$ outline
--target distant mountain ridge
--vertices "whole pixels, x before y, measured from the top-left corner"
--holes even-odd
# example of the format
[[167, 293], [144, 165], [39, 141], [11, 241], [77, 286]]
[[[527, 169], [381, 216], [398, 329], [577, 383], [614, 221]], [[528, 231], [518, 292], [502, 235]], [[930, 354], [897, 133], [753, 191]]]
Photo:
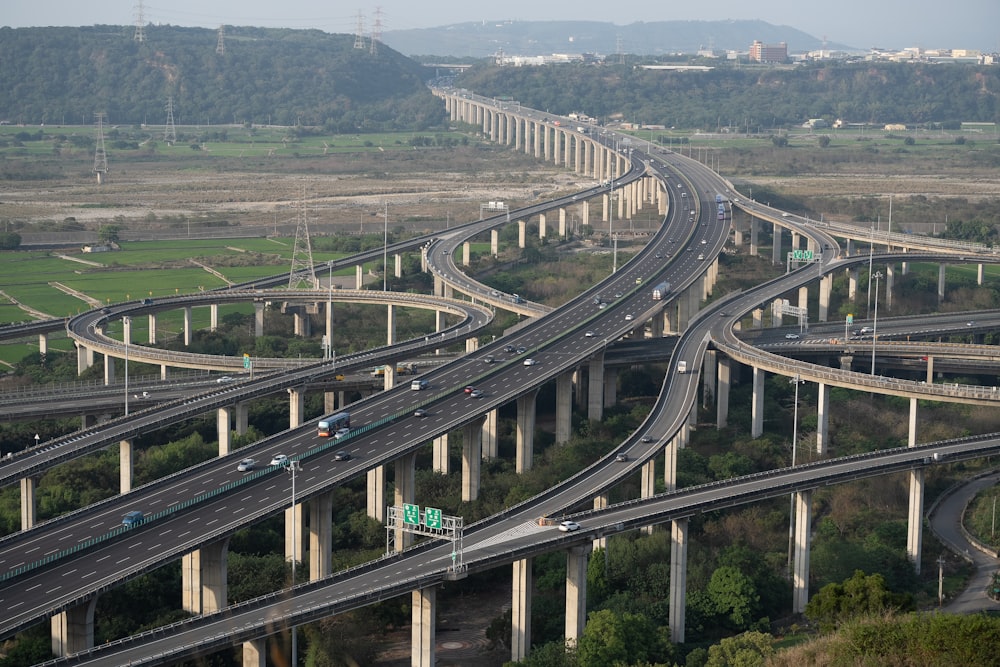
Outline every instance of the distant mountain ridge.
[[[460, 23], [431, 28], [387, 31], [382, 35], [385, 43], [401, 53], [413, 56], [429, 55], [483, 58], [501, 52], [508, 55], [537, 56], [558, 53], [589, 53], [607, 55], [621, 51], [628, 54], [644, 55], [691, 54], [703, 49], [746, 51], [755, 39], [768, 44], [785, 42], [792, 53], [824, 48], [822, 40], [789, 26], [778, 26], [759, 20], [677, 21], [639, 22], [621, 26], [606, 22], [570, 20], [566, 21], [491, 21]], [[825, 48], [853, 51], [858, 49], [838, 44], [826, 44]]]

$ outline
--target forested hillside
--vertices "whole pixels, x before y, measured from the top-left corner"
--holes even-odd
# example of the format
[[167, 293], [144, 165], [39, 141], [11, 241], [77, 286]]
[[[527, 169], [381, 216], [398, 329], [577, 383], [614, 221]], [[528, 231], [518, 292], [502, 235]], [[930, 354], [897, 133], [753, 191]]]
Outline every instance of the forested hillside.
[[133, 27], [93, 26], [78, 28], [0, 28], [0, 119], [13, 123], [38, 124], [92, 124], [95, 112], [106, 112], [109, 124], [166, 124], [168, 98], [172, 98], [175, 124], [211, 124], [234, 123], [322, 125], [335, 132], [349, 132], [406, 128], [419, 130], [440, 125], [444, 109], [423, 84], [422, 66], [381, 44], [375, 52], [354, 48], [354, 37], [314, 31], [227, 27], [222, 53], [218, 53], [218, 34], [213, 30], [164, 26], [148, 27], [144, 43], [133, 40]]
[[1000, 122], [1000, 105], [996, 102], [1000, 87], [1000, 67], [943, 64], [851, 63], [806, 65], [795, 69], [717, 67], [707, 71], [673, 71], [640, 69], [631, 65], [558, 65], [542, 67], [499, 68], [485, 65], [470, 70], [455, 83], [484, 96], [510, 96], [531, 107], [563, 115], [577, 110], [602, 120], [618, 118], [630, 122], [712, 130], [723, 127], [752, 132], [796, 125], [814, 117], [856, 123], [943, 124], [956, 127], [962, 122]]

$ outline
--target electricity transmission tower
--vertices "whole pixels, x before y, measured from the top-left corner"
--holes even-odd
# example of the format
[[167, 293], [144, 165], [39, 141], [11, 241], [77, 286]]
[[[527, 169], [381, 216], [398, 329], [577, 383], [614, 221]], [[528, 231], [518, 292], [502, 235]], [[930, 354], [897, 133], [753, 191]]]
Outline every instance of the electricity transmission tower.
[[166, 107], [167, 115], [167, 120], [164, 132], [164, 141], [165, 141], [171, 144], [176, 142], [176, 130], [174, 122], [172, 95], [168, 99]]
[[381, 15], [382, 17], [381, 7], [376, 7], [370, 45], [370, 54], [374, 56], [377, 54], [377, 44], [381, 41], [382, 35], [382, 24]]
[[96, 112], [95, 117], [97, 125], [97, 137], [94, 166], [93, 170], [97, 175], [98, 184], [102, 184], [106, 175], [109, 171], [104, 138], [103, 125], [105, 114], [102, 112]]
[[220, 55], [224, 55], [225, 50], [224, 39], [224, 26], [220, 24], [218, 31], [218, 36], [217, 40], [216, 53]]
[[139, 0], [136, 7], [135, 14], [136, 18], [134, 35], [133, 37], [134, 41], [141, 43], [145, 41], [144, 26], [145, 21], [143, 4], [142, 0]]
[[357, 23], [354, 46], [355, 49], [364, 49], [365, 47], [363, 32], [364, 28], [363, 23], [363, 16], [359, 9], [357, 16]]
[[311, 243], [304, 200], [300, 201], [297, 221], [296, 236], [293, 248], [293, 252], [288, 289], [298, 289], [304, 284], [308, 287], [318, 290], [320, 286], [315, 271], [311, 248]]

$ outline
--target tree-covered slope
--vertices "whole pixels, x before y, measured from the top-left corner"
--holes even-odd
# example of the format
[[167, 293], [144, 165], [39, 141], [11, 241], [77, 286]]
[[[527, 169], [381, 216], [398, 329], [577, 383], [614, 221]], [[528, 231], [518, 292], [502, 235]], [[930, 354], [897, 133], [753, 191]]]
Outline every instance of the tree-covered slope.
[[720, 66], [708, 71], [668, 71], [616, 65], [556, 65], [541, 67], [499, 68], [485, 65], [468, 71], [455, 83], [486, 96], [511, 96], [528, 106], [560, 114], [578, 111], [603, 119], [617, 118], [632, 122], [711, 130], [721, 126], [753, 131], [799, 124], [811, 118], [842, 119], [848, 122], [883, 124], [890, 123], [920, 124], [1000, 121], [1000, 67], [944, 64], [876, 63], [836, 63], [787, 68], [739, 68]]
[[0, 119], [25, 124], [92, 123], [95, 112], [106, 112], [109, 124], [165, 124], [167, 99], [172, 97], [174, 121], [178, 124], [256, 123], [322, 125], [341, 131], [433, 127], [443, 120], [442, 105], [425, 89], [422, 66], [381, 44], [373, 55], [369, 49], [354, 49], [354, 37], [313, 31], [226, 27], [223, 53], [217, 53], [218, 35], [214, 30], [165, 26], [148, 27], [144, 43], [133, 40], [133, 27], [94, 26], [78, 28], [0, 28]]

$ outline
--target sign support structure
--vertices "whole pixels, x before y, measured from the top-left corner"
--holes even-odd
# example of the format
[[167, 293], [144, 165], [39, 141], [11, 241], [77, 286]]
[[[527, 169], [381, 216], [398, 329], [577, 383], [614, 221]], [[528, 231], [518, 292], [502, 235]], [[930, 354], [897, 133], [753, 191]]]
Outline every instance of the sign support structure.
[[444, 515], [440, 509], [428, 507], [422, 508], [418, 505], [405, 503], [401, 506], [388, 506], [386, 518], [387, 547], [386, 555], [392, 552], [395, 530], [400, 529], [405, 532], [432, 538], [452, 541], [451, 564], [448, 569], [450, 576], [456, 578], [464, 574], [467, 569], [463, 557], [463, 545], [464, 519], [459, 516]]

